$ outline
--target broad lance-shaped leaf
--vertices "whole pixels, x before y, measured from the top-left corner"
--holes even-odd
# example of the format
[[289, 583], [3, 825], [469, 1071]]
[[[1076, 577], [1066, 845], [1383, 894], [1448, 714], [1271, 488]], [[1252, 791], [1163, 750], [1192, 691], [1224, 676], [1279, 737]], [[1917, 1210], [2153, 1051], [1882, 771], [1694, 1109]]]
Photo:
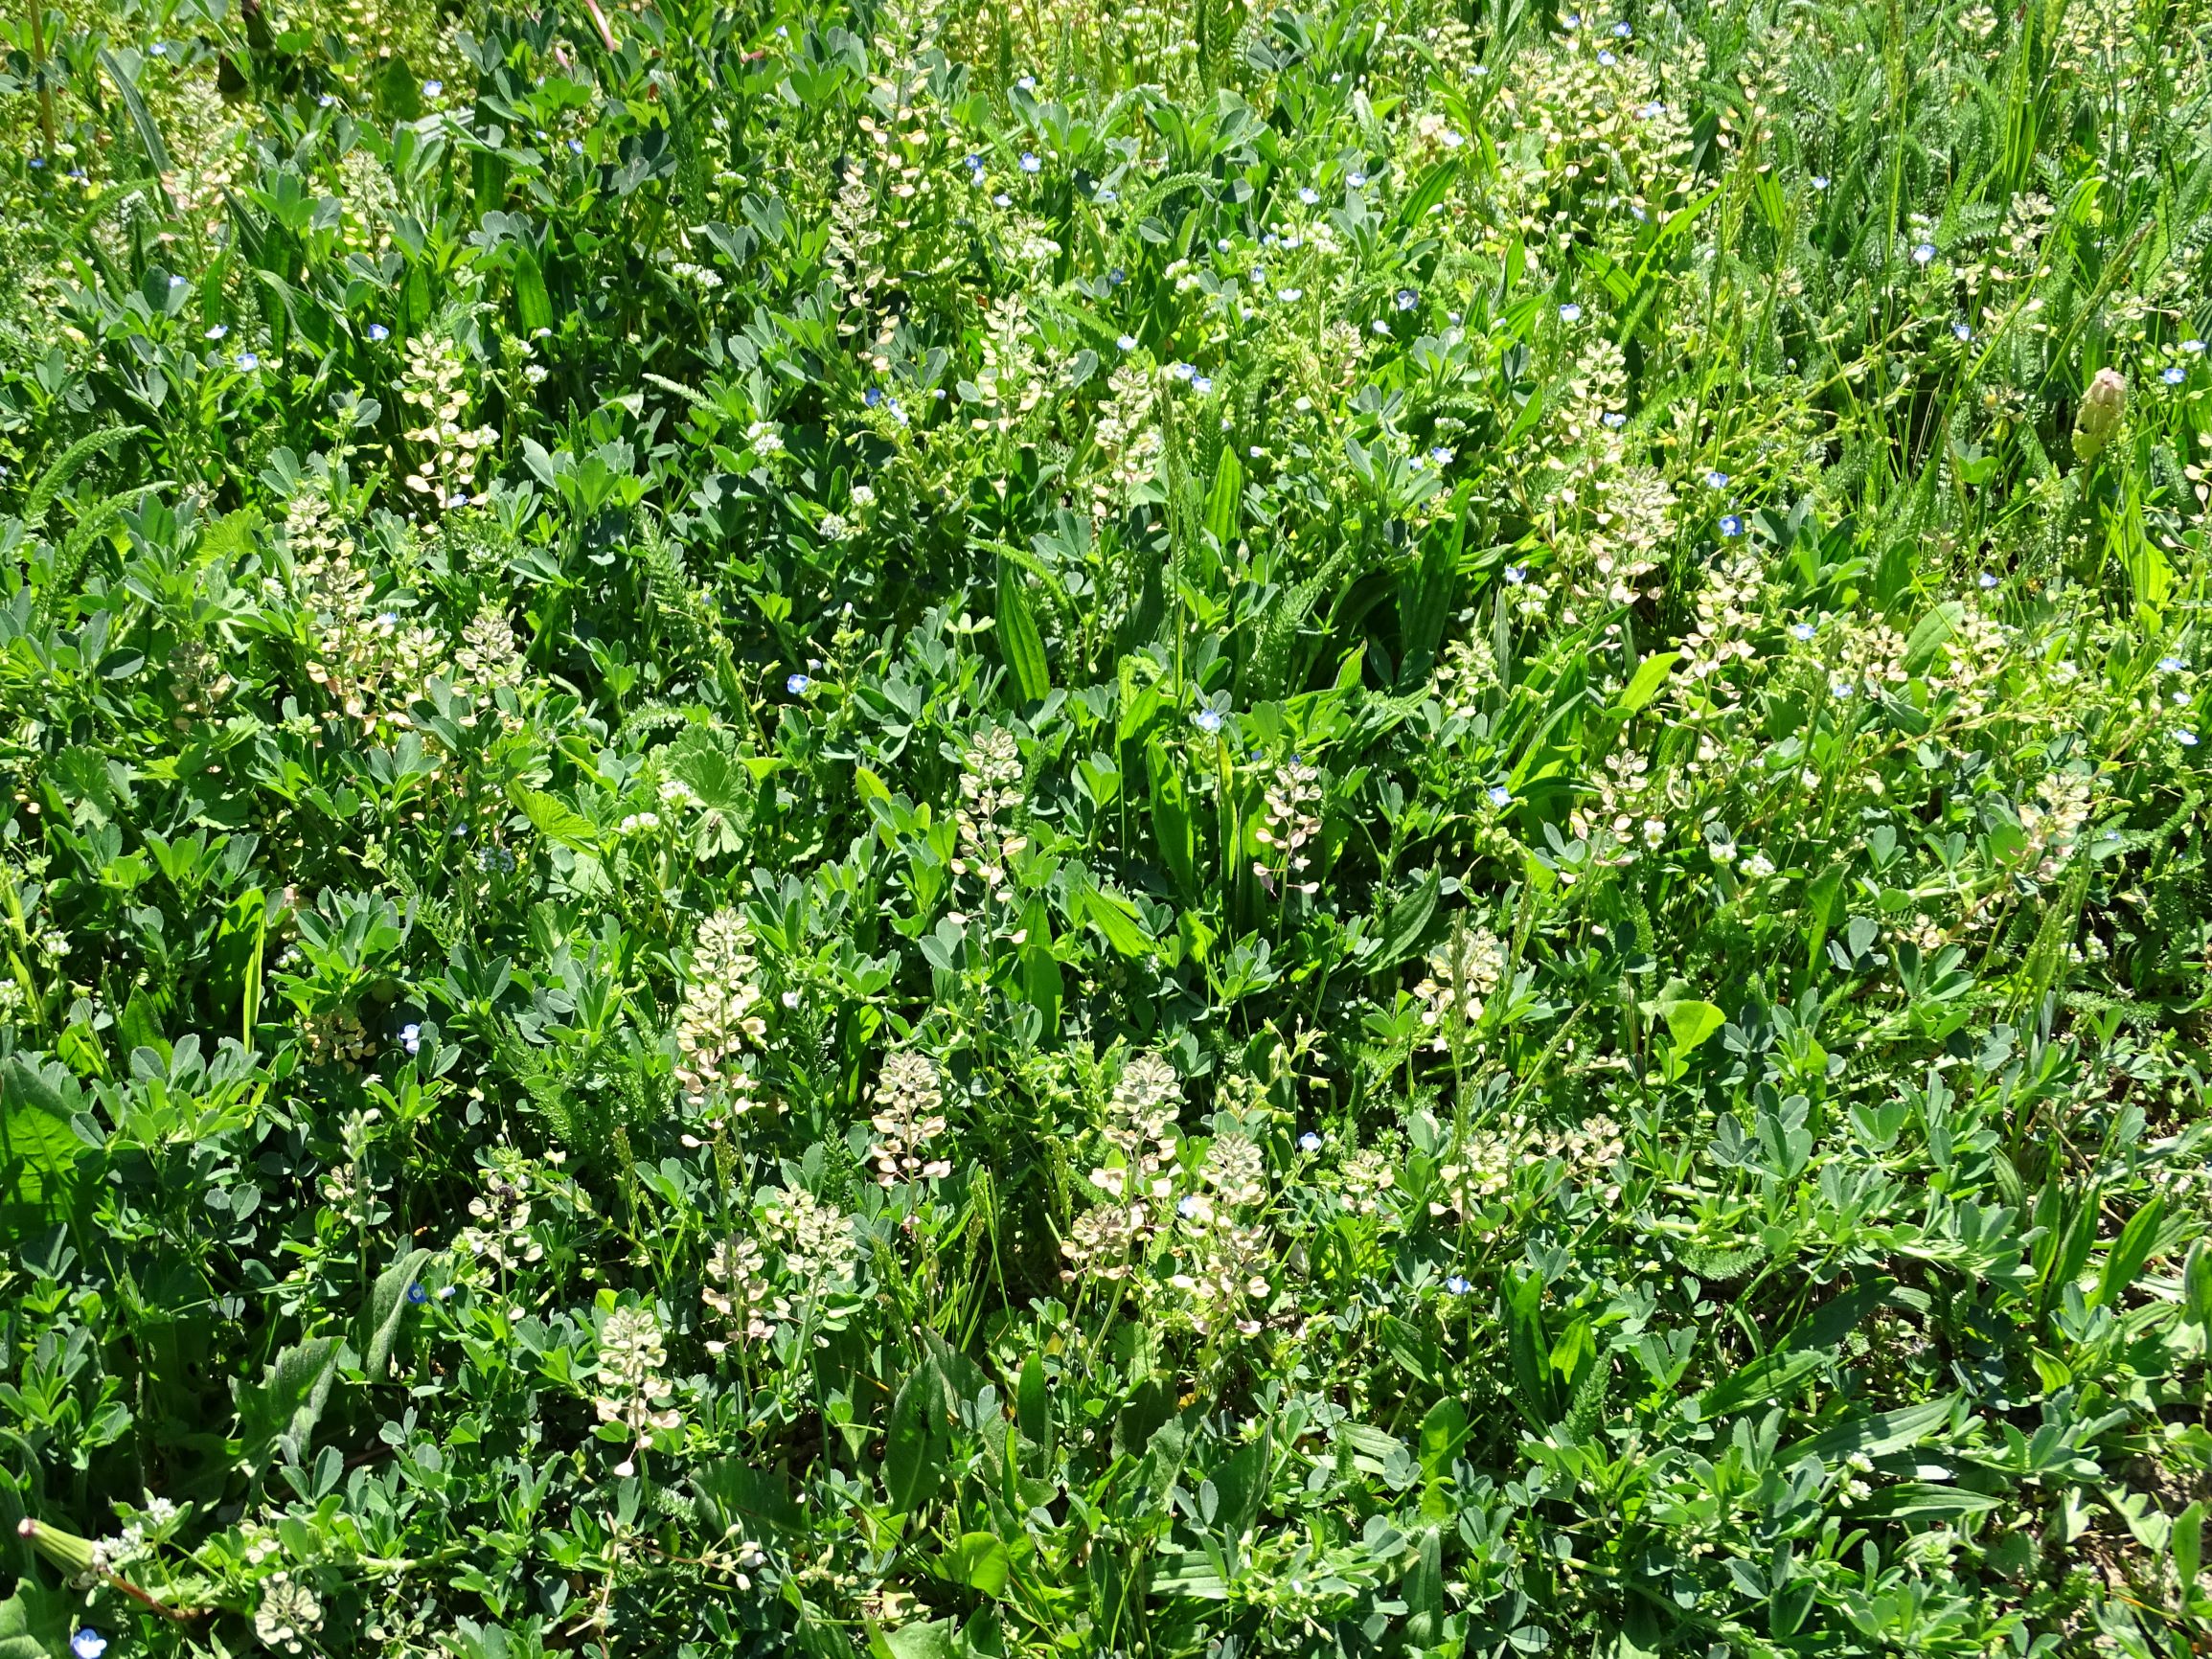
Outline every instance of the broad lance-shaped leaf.
[[331, 1387], [344, 1346], [337, 1336], [320, 1336], [287, 1348], [279, 1354], [261, 1384], [239, 1388], [239, 1432], [241, 1464], [259, 1477], [279, 1456], [303, 1461]]
[[362, 1369], [372, 1380], [382, 1378], [408, 1303], [408, 1293], [431, 1253], [423, 1247], [403, 1252], [374, 1282], [357, 1329], [357, 1344], [362, 1354]]
[[1017, 689], [1026, 702], [1041, 701], [1052, 688], [1042, 637], [1031, 609], [1020, 571], [1002, 556], [997, 564], [997, 628], [1001, 649]]
[[50, 1215], [59, 1200], [84, 1145], [72, 1127], [72, 1120], [81, 1103], [81, 1090], [66, 1067], [57, 1060], [40, 1061], [28, 1055], [15, 1054], [0, 1066], [0, 1216], [17, 1208], [19, 1217]]

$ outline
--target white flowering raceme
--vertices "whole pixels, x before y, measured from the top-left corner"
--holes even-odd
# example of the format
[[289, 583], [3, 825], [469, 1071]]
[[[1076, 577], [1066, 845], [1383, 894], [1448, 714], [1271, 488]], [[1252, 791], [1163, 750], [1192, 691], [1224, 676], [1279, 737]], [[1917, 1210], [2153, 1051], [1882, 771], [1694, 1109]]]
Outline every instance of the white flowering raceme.
[[758, 1105], [758, 1086], [749, 1058], [765, 1034], [765, 1023], [758, 1011], [764, 1002], [752, 927], [739, 912], [725, 907], [701, 923], [689, 965], [688, 981], [677, 1018], [677, 1080], [692, 1104], [710, 1113], [743, 1115]]
[[887, 1188], [897, 1183], [944, 1178], [951, 1172], [948, 1159], [929, 1155], [927, 1148], [946, 1131], [947, 1119], [941, 1109], [943, 1095], [935, 1066], [925, 1056], [903, 1048], [887, 1056], [873, 1095], [878, 1109], [870, 1120], [878, 1137], [869, 1153], [878, 1170], [878, 1183]]

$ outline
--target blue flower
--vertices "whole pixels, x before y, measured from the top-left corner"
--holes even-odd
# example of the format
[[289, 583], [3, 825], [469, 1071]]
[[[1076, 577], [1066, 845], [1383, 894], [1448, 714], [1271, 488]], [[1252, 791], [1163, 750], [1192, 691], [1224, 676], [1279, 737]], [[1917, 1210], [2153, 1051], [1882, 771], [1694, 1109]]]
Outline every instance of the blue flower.
[[1413, 288], [1402, 288], [1398, 290], [1395, 299], [1398, 310], [1410, 311], [1418, 305], [1419, 295]]
[[1187, 382], [1193, 380], [1197, 374], [1194, 365], [1183, 361], [1176, 361], [1169, 366], [1169, 373], [1175, 377]]
[[1502, 808], [1512, 804], [1513, 798], [1510, 788], [1500, 784], [1490, 787], [1487, 792], [1487, 798], [1494, 807]]
[[2201, 339], [2191, 338], [2180, 343], [2180, 351], [2193, 355], [2202, 354], [2206, 349], [2206, 343]]
[[1525, 565], [1516, 564], [1507, 568], [1504, 573], [1505, 578], [1510, 585], [1523, 585], [1527, 579], [1527, 570]]
[[218, 341], [225, 337], [228, 331], [226, 325], [216, 324], [206, 330], [204, 337], [212, 341]]
[[405, 1293], [408, 1303], [419, 1306], [425, 1304], [429, 1299], [428, 1293], [420, 1281], [411, 1281]]
[[1192, 716], [1194, 724], [1201, 731], [1210, 735], [1218, 734], [1223, 727], [1223, 716], [1220, 711], [1210, 708], [1200, 708]]
[[1999, 579], [1994, 574], [1986, 571], [1979, 574], [1977, 578], [1977, 586], [1984, 591], [1992, 590], [1999, 586]]
[[2181, 385], [2186, 377], [2185, 371], [2177, 364], [2162, 371], [2161, 379], [2167, 385]]
[[185, 287], [188, 281], [183, 276], [172, 274], [169, 279], [169, 288], [173, 291]]
[[1366, 175], [1359, 171], [1353, 171], [1348, 176], [1348, 182], [1350, 186], [1357, 189], [1364, 186], [1367, 181]]
[[1963, 343], [1971, 341], [1973, 337], [1973, 330], [1969, 325], [1963, 322], [1954, 322], [1951, 326], [1951, 331], [1955, 339]]
[[1925, 266], [1931, 262], [1937, 255], [1937, 250], [1933, 243], [1922, 242], [1913, 248], [1911, 256], [1914, 263]]
[[1830, 178], [1824, 175], [1813, 175], [1810, 182], [1816, 192], [1824, 192], [1829, 189], [1831, 182]]
[[1719, 522], [1719, 531], [1722, 536], [1728, 538], [1740, 537], [1745, 532], [1745, 521], [1739, 514], [1730, 513], [1722, 516]]
[[1446, 1279], [1445, 1289], [1454, 1297], [1470, 1295], [1472, 1287], [1471, 1283], [1464, 1275], [1454, 1274]]
[[1214, 385], [1214, 381], [1210, 376], [1199, 375], [1195, 376], [1192, 382], [1194, 390], [1200, 395], [1210, 394]]
[[326, 109], [333, 106], [336, 101], [333, 95], [326, 93], [318, 97], [318, 106]]
[[256, 353], [249, 351], [239, 352], [236, 359], [237, 367], [242, 371], [251, 372], [258, 368], [260, 359]]
[[1023, 171], [1034, 174], [1041, 170], [1041, 161], [1035, 153], [1024, 150], [1019, 157], [1019, 166]]
[[1816, 630], [1815, 625], [1810, 622], [1800, 622], [1791, 625], [1790, 631], [1792, 637], [1801, 642], [1808, 642], [1814, 638]]
[[389, 338], [389, 328], [379, 323], [372, 323], [366, 330], [367, 338], [374, 343], [379, 343]]
[[789, 694], [802, 695], [808, 692], [811, 684], [810, 677], [804, 673], [792, 673], [787, 679], [787, 690]]
[[70, 1640], [70, 1649], [77, 1659], [99, 1659], [108, 1647], [109, 1643], [89, 1625], [77, 1630]]
[[1116, 266], [1109, 269], [1107, 276], [1108, 286], [1117, 287], [1127, 282], [1127, 273], [1120, 267]]
[[2157, 666], [2160, 670], [2171, 673], [2183, 671], [2185, 665], [2182, 659], [2174, 655], [2168, 655], [2159, 659]]
[[1454, 458], [1454, 451], [1448, 446], [1436, 445], [1429, 450], [1429, 457], [1433, 464], [1440, 467], [1449, 465]]
[[1600, 51], [1597, 55], [1597, 61], [1603, 66], [1610, 67], [1615, 65], [1618, 61], [1615, 54], [1608, 49]]
[[1016, 84], [1017, 88], [1024, 91], [1033, 91], [1037, 84], [1036, 77], [1029, 75], [1024, 75], [1017, 80]]
[[1578, 321], [1583, 313], [1579, 305], [1571, 302], [1559, 307], [1558, 315], [1562, 322], [1571, 323]]
[[970, 152], [964, 159], [964, 165], [973, 171], [982, 171], [984, 165], [983, 160], [979, 153]]
[[442, 95], [444, 91], [443, 80], [432, 79], [422, 83], [422, 90], [424, 95], [431, 98], [436, 98]]
[[872, 385], [863, 390], [863, 400], [866, 407], [877, 408], [882, 403], [884, 395], [879, 387]]
[[572, 155], [580, 156], [583, 154], [584, 148], [581, 139], [571, 137], [567, 142], [567, 148]]
[[2174, 734], [2175, 740], [2183, 747], [2196, 747], [2200, 740], [2197, 734], [2187, 729], [2178, 729]]
[[1287, 304], [1294, 304], [1302, 298], [1303, 294], [1302, 288], [1294, 287], [1288, 287], [1277, 290], [1276, 297], [1279, 302]]
[[34, 170], [43, 170], [47, 164], [45, 158], [41, 156], [33, 156], [30, 160], [29, 165]]
[[1100, 186], [1094, 193], [1094, 200], [1101, 204], [1111, 204], [1118, 201], [1118, 193], [1109, 187]]
[[1664, 113], [1665, 106], [1662, 102], [1654, 100], [1640, 106], [1638, 113], [1641, 118], [1647, 120], [1654, 119]]
[[1299, 1148], [1304, 1152], [1312, 1153], [1319, 1151], [1323, 1145], [1322, 1138], [1315, 1132], [1309, 1130], [1300, 1136], [1297, 1143]]
[[1005, 193], [996, 193], [992, 198], [993, 204], [1003, 208], [1011, 205], [1011, 196]]
[[1627, 21], [1615, 23], [1612, 33], [1616, 38], [1626, 39], [1632, 37], [1632, 28]]
[[1627, 419], [1625, 413], [1614, 411], [1607, 411], [1601, 417], [1602, 423], [1609, 429], [1617, 430], [1625, 426]]
[[1318, 192], [1310, 186], [1301, 188], [1298, 193], [1300, 201], [1309, 206], [1317, 204], [1320, 198]]
[[1116, 343], [1118, 349], [1125, 352], [1135, 349], [1138, 344], [1136, 337], [1130, 334], [1125, 333], [1118, 336]]
[[399, 1041], [410, 1057], [419, 1053], [421, 1042], [421, 1029], [418, 1024], [410, 1023], [401, 1027], [399, 1034]]
[[1708, 488], [1716, 490], [1725, 489], [1731, 480], [1728, 473], [1716, 469], [1707, 471], [1703, 481]]
[[1570, 31], [1578, 29], [1583, 22], [1581, 14], [1577, 13], [1569, 13], [1563, 20], [1564, 28]]

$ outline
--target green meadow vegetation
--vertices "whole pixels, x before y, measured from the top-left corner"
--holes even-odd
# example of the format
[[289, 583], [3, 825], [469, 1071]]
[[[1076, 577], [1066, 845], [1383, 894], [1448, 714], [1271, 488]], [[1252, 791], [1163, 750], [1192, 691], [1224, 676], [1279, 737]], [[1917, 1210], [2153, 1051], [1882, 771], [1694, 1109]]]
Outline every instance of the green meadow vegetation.
[[2189, 1657], [2212, 1645], [2206, 770], [2212, 16], [2203, 0], [26, 0], [0, 26], [0, 1659], [212, 1655], [1258, 1659], [1260, 1655]]

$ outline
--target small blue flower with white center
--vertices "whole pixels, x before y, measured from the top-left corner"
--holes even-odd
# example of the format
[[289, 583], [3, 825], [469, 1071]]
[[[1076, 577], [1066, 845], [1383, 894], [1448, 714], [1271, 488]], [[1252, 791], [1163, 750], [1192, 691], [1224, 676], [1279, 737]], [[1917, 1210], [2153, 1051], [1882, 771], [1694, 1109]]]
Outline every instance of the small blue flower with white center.
[[1303, 288], [1288, 287], [1277, 291], [1276, 297], [1281, 303], [1293, 304], [1303, 298]]
[[1616, 55], [1608, 49], [1600, 51], [1597, 55], [1597, 60], [1601, 66], [1610, 67], [1616, 65], [1618, 60]]
[[2178, 365], [2168, 367], [2161, 372], [2161, 381], [2170, 386], [2181, 385], [2186, 377], [2185, 371]]
[[1463, 1297], [1470, 1294], [1472, 1288], [1471, 1282], [1464, 1275], [1454, 1274], [1446, 1279], [1445, 1287], [1448, 1293], [1455, 1297]]
[[1419, 301], [1419, 296], [1416, 290], [1408, 287], [1398, 290], [1395, 296], [1395, 303], [1400, 311], [1409, 311], [1415, 308]]
[[258, 369], [260, 361], [257, 354], [249, 351], [239, 352], [236, 359], [237, 367], [242, 371], [251, 372]]
[[1016, 84], [1017, 88], [1023, 91], [1034, 91], [1037, 85], [1037, 81], [1035, 76], [1025, 75], [1017, 80]]
[[1570, 324], [1580, 320], [1582, 309], [1579, 304], [1569, 302], [1559, 307], [1558, 315], [1562, 321]]
[[583, 155], [584, 148], [581, 139], [573, 137], [567, 141], [567, 148], [572, 155], [580, 156]]
[[810, 676], [804, 673], [793, 673], [787, 678], [787, 692], [792, 695], [803, 695], [810, 690], [811, 683]]
[[1210, 394], [1214, 385], [1214, 381], [1210, 376], [1199, 375], [1194, 377], [1192, 382], [1194, 390], [1200, 395]]
[[1454, 458], [1454, 451], [1448, 446], [1436, 445], [1429, 450], [1429, 457], [1433, 464], [1441, 467], [1449, 465]]
[[1970, 342], [1973, 336], [1972, 328], [1964, 322], [1954, 322], [1951, 326], [1951, 330], [1954, 339], [1962, 343]]
[[1322, 1148], [1323, 1143], [1321, 1136], [1316, 1132], [1309, 1130], [1300, 1136], [1297, 1143], [1299, 1149], [1309, 1154], [1317, 1152]]
[[38, 156], [33, 156], [30, 160], [29, 165], [34, 170], [42, 170], [47, 166], [45, 158]]
[[1320, 199], [1318, 192], [1309, 185], [1300, 189], [1298, 193], [1300, 201], [1306, 205], [1310, 206], [1317, 204]]
[[1815, 637], [1816, 628], [1813, 623], [1800, 621], [1790, 627], [1790, 631], [1792, 637], [1800, 642], [1809, 642]]
[[1116, 343], [1118, 349], [1125, 352], [1134, 350], [1138, 343], [1136, 337], [1127, 332], [1118, 336]]
[[1376, 319], [1371, 326], [1371, 331], [1378, 336], [1386, 336], [1389, 331], [1388, 324], [1381, 319]]
[[1628, 39], [1632, 37], [1632, 28], [1627, 21], [1615, 23], [1612, 33], [1616, 38]]
[[1510, 787], [1500, 784], [1489, 786], [1486, 797], [1494, 807], [1502, 808], [1512, 805], [1513, 797]]
[[172, 291], [185, 287], [188, 281], [182, 276], [172, 274], [169, 279], [168, 286]]
[[1011, 205], [1011, 196], [1007, 193], [1002, 192], [994, 194], [992, 199], [994, 205], [1004, 208]]
[[336, 101], [333, 95], [326, 93], [318, 97], [318, 106], [327, 109], [332, 107]]
[[367, 338], [374, 343], [380, 343], [389, 338], [389, 328], [379, 323], [372, 323], [366, 330]]
[[417, 1306], [425, 1305], [430, 1298], [428, 1292], [420, 1281], [411, 1281], [405, 1293], [407, 1302]]
[[90, 1626], [84, 1626], [77, 1630], [70, 1640], [70, 1648], [75, 1659], [100, 1659], [109, 1646], [108, 1642]]
[[1731, 481], [1730, 474], [1715, 469], [1707, 471], [1703, 481], [1708, 489], [1717, 490], [1725, 489]]
[[1745, 528], [1744, 519], [1738, 514], [1730, 513], [1722, 516], [1719, 522], [1719, 532], [1723, 538], [1734, 538], [1743, 535]]
[[444, 86], [442, 80], [433, 79], [423, 82], [422, 88], [424, 95], [435, 99], [444, 93]]
[[2174, 655], [2168, 655], [2159, 659], [2157, 666], [2160, 670], [2171, 673], [2183, 671], [2185, 665], [2183, 660]]
[[1223, 725], [1223, 716], [1220, 711], [1210, 708], [1202, 708], [1193, 713], [1193, 723], [1202, 732], [1211, 735], [1220, 734]]
[[1187, 1220], [1197, 1217], [1201, 1212], [1201, 1202], [1197, 1194], [1189, 1194], [1179, 1200], [1176, 1207], [1178, 1216]]
[[1813, 175], [1810, 182], [1816, 192], [1824, 192], [1828, 190], [1832, 182], [1830, 178], [1824, 175]]
[[1041, 161], [1035, 153], [1024, 150], [1019, 157], [1019, 166], [1023, 171], [1034, 174], [1041, 170]]
[[863, 400], [866, 407], [873, 408], [880, 406], [885, 395], [879, 387], [871, 385], [863, 391]]
[[2176, 730], [2174, 734], [2175, 741], [2184, 747], [2196, 747], [2200, 740], [2198, 735], [2192, 731], [2184, 728]]
[[1186, 382], [1192, 381], [1197, 375], [1196, 366], [1182, 360], [1170, 364], [1169, 373], [1174, 376]]
[[219, 341], [227, 335], [227, 326], [220, 324], [216, 324], [206, 330], [204, 337], [211, 341]]
[[2186, 353], [2194, 355], [2203, 355], [2207, 346], [2203, 340], [2192, 338], [2180, 343], [2180, 350]]
[[1641, 119], [1652, 120], [1664, 113], [1665, 106], [1662, 102], [1654, 100], [1647, 102], [1639, 107], [1638, 114]]
[[1936, 258], [1937, 250], [1933, 243], [1924, 242], [1913, 247], [1911, 258], [1916, 264], [1923, 266], [1929, 264]]
[[1367, 176], [1362, 171], [1353, 171], [1348, 176], [1348, 182], [1352, 188], [1363, 188], [1367, 181]]
[[1510, 585], [1524, 585], [1527, 579], [1527, 569], [1525, 565], [1516, 564], [1507, 568], [1504, 573], [1505, 579]]
[[1609, 429], [1617, 430], [1625, 426], [1627, 419], [1625, 413], [1616, 411], [1607, 411], [1601, 417], [1602, 423]]
[[1995, 590], [1999, 584], [1999, 579], [1993, 573], [1985, 571], [1979, 574], [1977, 578], [1977, 586], [1984, 591]]
[[964, 165], [972, 172], [981, 172], [984, 168], [983, 158], [977, 152], [970, 152], [964, 159]]
[[1564, 29], [1572, 31], [1579, 29], [1583, 21], [1580, 13], [1569, 13], [1563, 20]]

